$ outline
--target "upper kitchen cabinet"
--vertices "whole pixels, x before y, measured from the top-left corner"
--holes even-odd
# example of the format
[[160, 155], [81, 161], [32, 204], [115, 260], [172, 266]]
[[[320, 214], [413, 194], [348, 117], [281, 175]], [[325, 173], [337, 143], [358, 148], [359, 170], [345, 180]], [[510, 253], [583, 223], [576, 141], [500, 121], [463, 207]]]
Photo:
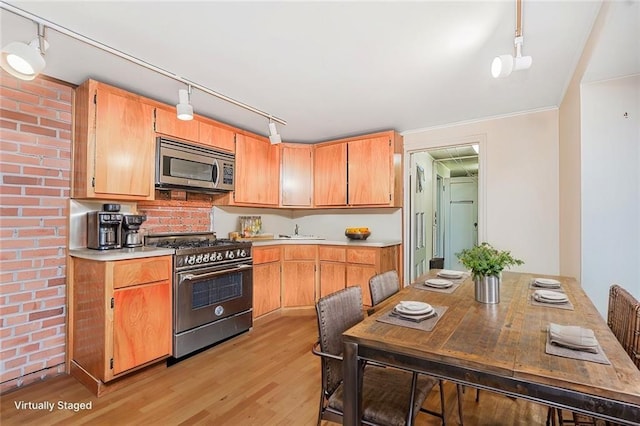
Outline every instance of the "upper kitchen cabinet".
[[153, 127], [154, 106], [144, 102], [144, 98], [93, 80], [88, 80], [76, 89], [75, 114], [75, 135], [73, 149], [73, 178], [72, 197], [127, 200], [150, 200], [154, 199], [155, 147]]
[[313, 167], [312, 154], [312, 146], [303, 144], [281, 144], [281, 205], [287, 207], [310, 207], [312, 203], [313, 188], [312, 183], [313, 179], [312, 174]]
[[223, 126], [213, 120], [209, 120], [199, 117], [196, 118], [199, 125], [199, 137], [198, 141], [202, 144], [230, 152], [234, 152], [235, 148], [235, 139], [236, 131], [231, 128]]
[[336, 143], [338, 144], [320, 145], [315, 147], [314, 158], [314, 197], [316, 206], [343, 206], [347, 204], [347, 143]]
[[395, 132], [391, 131], [320, 144], [315, 149], [315, 165], [314, 176], [315, 206], [386, 207], [400, 207], [402, 203], [402, 137]]
[[199, 141], [199, 123], [195, 120], [181, 120], [177, 118], [175, 106], [173, 109], [169, 107], [165, 108], [158, 107], [155, 111], [155, 131], [161, 134], [195, 142]]
[[271, 145], [268, 140], [259, 139], [250, 135], [236, 134], [236, 140], [235, 187], [231, 204], [242, 205], [271, 206], [277, 206], [279, 201], [279, 181], [280, 151], [277, 145]]

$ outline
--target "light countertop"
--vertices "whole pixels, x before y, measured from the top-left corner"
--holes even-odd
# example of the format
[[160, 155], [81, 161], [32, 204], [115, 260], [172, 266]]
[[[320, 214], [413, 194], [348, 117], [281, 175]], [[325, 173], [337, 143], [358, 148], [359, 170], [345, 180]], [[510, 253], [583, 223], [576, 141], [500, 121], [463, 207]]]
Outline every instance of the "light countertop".
[[340, 239], [336, 240], [324, 239], [305, 239], [301, 238], [289, 239], [283, 238], [285, 239], [269, 239], [253, 240], [253, 246], [256, 247], [278, 245], [330, 245], [356, 247], [388, 247], [402, 244], [402, 240], [378, 240], [374, 239], [360, 240], [356, 240]]
[[175, 253], [175, 249], [165, 248], [158, 248], [150, 246], [143, 246], [145, 247], [102, 250], [97, 250], [85, 248], [75, 249], [69, 250], [69, 255], [73, 257], [101, 261], [113, 261], [130, 259], [151, 257], [167, 255], [172, 255]]

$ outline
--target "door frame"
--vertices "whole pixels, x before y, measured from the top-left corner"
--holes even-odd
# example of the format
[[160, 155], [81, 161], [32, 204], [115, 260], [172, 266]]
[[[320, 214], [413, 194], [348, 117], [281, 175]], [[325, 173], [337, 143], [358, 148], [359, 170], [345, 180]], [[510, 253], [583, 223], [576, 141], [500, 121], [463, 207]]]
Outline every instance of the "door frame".
[[[411, 154], [418, 152], [463, 145], [469, 145], [478, 144], [479, 148], [478, 159], [478, 242], [487, 241], [486, 224], [486, 177], [488, 173], [487, 166], [487, 145], [486, 134], [477, 134], [454, 138], [426, 140], [411, 145], [411, 150], [405, 147], [404, 156], [404, 164], [409, 164]], [[413, 243], [412, 238], [413, 229], [411, 229], [411, 191], [405, 189], [404, 194], [404, 206], [408, 206], [404, 210], [403, 215], [404, 219], [403, 232], [403, 253], [404, 257], [403, 266], [404, 271], [410, 271], [412, 259], [411, 252]], [[411, 172], [410, 168], [405, 168], [404, 173], [404, 188], [411, 188], [410, 176]], [[408, 286], [410, 274], [404, 273], [404, 284]]]

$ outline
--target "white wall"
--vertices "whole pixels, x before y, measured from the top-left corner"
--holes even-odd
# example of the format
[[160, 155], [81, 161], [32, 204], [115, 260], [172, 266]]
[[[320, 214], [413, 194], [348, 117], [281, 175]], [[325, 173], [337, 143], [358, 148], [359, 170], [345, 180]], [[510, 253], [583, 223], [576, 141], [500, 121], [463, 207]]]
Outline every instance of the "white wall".
[[470, 140], [477, 135], [485, 141], [480, 145], [480, 186], [480, 213], [487, 219], [479, 221], [479, 226], [487, 228], [479, 230], [480, 237], [500, 249], [510, 250], [513, 255], [524, 260], [526, 264], [512, 269], [516, 271], [528, 271], [541, 274], [559, 274], [558, 123], [558, 111], [554, 109], [437, 128], [403, 133], [405, 150], [410, 151], [446, 145], [453, 140]]
[[369, 227], [372, 233], [367, 241], [386, 240], [402, 240], [402, 209], [340, 209], [306, 210], [291, 210], [237, 207], [213, 207], [213, 228], [219, 238], [227, 238], [228, 232], [239, 230], [239, 216], [250, 215], [261, 215], [263, 226], [262, 233], [285, 234], [293, 234], [295, 225], [299, 225], [299, 234], [314, 235], [333, 240], [347, 240], [344, 233], [346, 227]]
[[611, 284], [617, 283], [640, 299], [640, 119], [640, 75], [583, 85], [581, 90], [582, 204], [582, 280], [582, 285], [603, 317], [607, 316], [608, 289]]

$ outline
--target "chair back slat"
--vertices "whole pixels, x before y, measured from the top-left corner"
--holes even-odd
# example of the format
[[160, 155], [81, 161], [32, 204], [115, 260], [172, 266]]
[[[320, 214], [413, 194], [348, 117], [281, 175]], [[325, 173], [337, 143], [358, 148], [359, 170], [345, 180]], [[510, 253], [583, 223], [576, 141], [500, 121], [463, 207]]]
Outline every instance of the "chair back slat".
[[[342, 333], [364, 319], [364, 314], [362, 310], [362, 289], [358, 286], [353, 286], [339, 291], [319, 299], [316, 305], [320, 347], [323, 352], [341, 356], [343, 350]], [[322, 358], [322, 372], [323, 388], [327, 394], [332, 394], [342, 381], [342, 366], [340, 361]]]
[[636, 366], [640, 369], [640, 303], [627, 291], [619, 285], [615, 284], [610, 287], [609, 294], [608, 312], [607, 321], [608, 325], [625, 350], [629, 355]]
[[397, 271], [393, 270], [372, 276], [369, 281], [369, 286], [371, 294], [372, 304], [374, 306], [380, 303], [399, 291], [399, 279]]

